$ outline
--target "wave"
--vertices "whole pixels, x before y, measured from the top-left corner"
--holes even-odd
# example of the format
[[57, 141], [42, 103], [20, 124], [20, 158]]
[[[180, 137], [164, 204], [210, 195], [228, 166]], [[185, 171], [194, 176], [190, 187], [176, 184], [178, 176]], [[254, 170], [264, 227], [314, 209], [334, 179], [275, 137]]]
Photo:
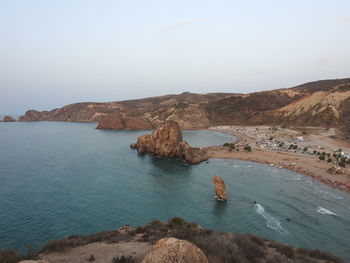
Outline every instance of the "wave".
[[278, 218], [274, 217], [265, 211], [265, 209], [262, 205], [258, 204], [255, 204], [256, 212], [266, 219], [266, 226], [276, 231], [281, 232], [286, 232], [281, 225], [281, 223]]
[[295, 177], [293, 178], [289, 178], [289, 180], [294, 181], [299, 181], [303, 179], [300, 177]]
[[317, 212], [322, 213], [320, 214], [332, 215], [336, 216], [336, 214], [324, 208], [319, 206], [317, 210]]

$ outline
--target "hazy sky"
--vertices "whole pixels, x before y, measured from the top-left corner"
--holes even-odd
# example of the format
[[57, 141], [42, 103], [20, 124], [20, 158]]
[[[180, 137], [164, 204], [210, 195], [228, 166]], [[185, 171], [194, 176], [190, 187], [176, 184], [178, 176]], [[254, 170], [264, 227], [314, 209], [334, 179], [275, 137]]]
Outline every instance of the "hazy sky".
[[0, 0], [0, 114], [20, 114], [29, 109], [48, 110], [78, 101], [111, 101], [189, 91], [197, 93], [216, 92], [247, 92], [288, 87], [319, 79], [350, 77], [350, 0], [243, 0], [239, 1], [229, 0], [186, 0], [160, 1], [106, 0]]

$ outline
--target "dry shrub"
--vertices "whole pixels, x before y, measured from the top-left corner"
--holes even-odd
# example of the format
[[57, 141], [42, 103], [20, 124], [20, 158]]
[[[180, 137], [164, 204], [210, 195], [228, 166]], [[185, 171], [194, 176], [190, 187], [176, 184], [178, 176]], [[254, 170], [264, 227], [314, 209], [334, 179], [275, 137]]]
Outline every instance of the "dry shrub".
[[123, 254], [121, 257], [117, 257], [113, 258], [112, 263], [137, 263], [137, 261], [131, 256], [125, 257]]
[[8, 249], [3, 251], [0, 250], [0, 262], [3, 263], [16, 263], [21, 260], [25, 260], [23, 259], [25, 258], [14, 250], [12, 249]]

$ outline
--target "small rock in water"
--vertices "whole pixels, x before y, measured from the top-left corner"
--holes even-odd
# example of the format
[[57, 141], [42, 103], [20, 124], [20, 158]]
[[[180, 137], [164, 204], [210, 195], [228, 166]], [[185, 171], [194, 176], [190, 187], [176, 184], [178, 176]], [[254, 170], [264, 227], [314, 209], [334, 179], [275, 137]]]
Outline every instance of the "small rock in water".
[[227, 193], [226, 192], [226, 188], [225, 184], [223, 180], [220, 176], [216, 175], [213, 178], [213, 182], [215, 186], [215, 190], [216, 196], [220, 201], [227, 201], [228, 199]]

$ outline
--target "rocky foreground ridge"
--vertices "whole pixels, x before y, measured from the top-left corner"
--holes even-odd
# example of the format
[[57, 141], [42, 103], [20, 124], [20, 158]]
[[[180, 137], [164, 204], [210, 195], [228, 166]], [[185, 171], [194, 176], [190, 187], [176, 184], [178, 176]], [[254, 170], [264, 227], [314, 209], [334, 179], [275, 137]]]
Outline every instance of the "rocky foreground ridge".
[[130, 147], [136, 149], [139, 154], [151, 154], [157, 156], [169, 158], [179, 158], [183, 160], [188, 163], [195, 164], [208, 159], [206, 152], [198, 148], [190, 147], [188, 143], [182, 140], [182, 133], [179, 124], [175, 121], [166, 121], [156, 128], [151, 134], [147, 134], [139, 137], [136, 143], [131, 144]]
[[62, 121], [97, 122], [106, 117], [115, 117], [119, 118], [132, 117], [148, 123], [155, 127], [167, 120], [176, 120], [182, 129], [191, 129], [206, 128], [211, 126], [224, 125], [289, 125], [329, 127], [340, 127], [350, 132], [350, 116], [349, 112], [350, 98], [350, 78], [346, 79], [322, 80], [308, 83], [292, 88], [242, 94], [223, 93], [195, 94], [186, 92], [178, 95], [170, 95], [133, 100], [115, 102], [97, 103], [90, 102], [73, 104], [49, 111], [42, 111], [30, 110], [20, 117], [19, 121]]
[[[106, 231], [92, 235], [86, 236], [73, 235], [60, 240], [51, 241], [38, 252], [27, 257], [27, 259], [38, 260], [43, 263], [76, 262], [115, 263], [166, 263], [170, 262], [193, 263], [261, 263], [270, 262], [274, 263], [281, 262], [289, 263], [298, 262], [319, 263], [323, 262], [336, 263], [344, 262], [343, 260], [329, 253], [316, 250], [309, 250], [290, 246], [249, 234], [238, 234], [226, 232], [222, 233], [202, 228], [195, 223], [189, 223], [180, 218], [174, 218], [167, 222], [154, 220], [144, 226], [133, 228], [127, 226], [111, 231]], [[25, 258], [8, 251], [1, 251], [0, 256], [0, 263], [13, 263]]]

